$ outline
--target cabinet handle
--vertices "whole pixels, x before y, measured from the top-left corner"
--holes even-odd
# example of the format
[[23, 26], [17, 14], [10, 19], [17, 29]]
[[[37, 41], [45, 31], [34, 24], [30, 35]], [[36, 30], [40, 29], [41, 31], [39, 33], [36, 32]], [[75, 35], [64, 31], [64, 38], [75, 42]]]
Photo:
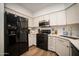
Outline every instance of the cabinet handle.
[[69, 47], [71, 46], [66, 46]]

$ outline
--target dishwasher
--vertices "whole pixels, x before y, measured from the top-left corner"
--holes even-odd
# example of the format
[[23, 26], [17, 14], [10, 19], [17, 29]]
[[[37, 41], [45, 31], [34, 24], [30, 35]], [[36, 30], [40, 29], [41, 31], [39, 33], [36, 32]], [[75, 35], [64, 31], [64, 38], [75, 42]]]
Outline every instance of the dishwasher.
[[72, 56], [79, 56], [79, 50], [71, 43], [72, 52]]

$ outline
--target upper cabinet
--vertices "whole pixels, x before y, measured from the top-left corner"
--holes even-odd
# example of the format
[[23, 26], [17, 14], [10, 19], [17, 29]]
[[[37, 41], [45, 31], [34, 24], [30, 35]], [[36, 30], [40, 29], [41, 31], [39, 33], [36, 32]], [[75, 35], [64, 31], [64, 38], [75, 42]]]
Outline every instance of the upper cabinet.
[[34, 24], [34, 27], [38, 27], [39, 26], [39, 22], [43, 20], [49, 21], [50, 22], [50, 26], [57, 26], [62, 25], [66, 25], [66, 15], [65, 11], [61, 11], [59, 12], [53, 13], [46, 15], [34, 18], [33, 22], [34, 22], [33, 26]]
[[66, 25], [66, 15], [65, 11], [59, 11], [61, 12], [57, 12], [57, 25]]
[[55, 13], [51, 14], [50, 15], [50, 26], [54, 26], [57, 25], [57, 16], [56, 18], [57, 14]]
[[59, 12], [55, 12], [57, 13], [50, 14], [50, 24], [51, 26], [58, 25], [66, 25], [66, 16], [65, 11], [61, 11]]
[[76, 4], [72, 6], [66, 10], [67, 22], [67, 24], [75, 24], [79, 23], [79, 4]]
[[51, 13], [52, 14], [47, 14], [42, 16], [36, 17], [34, 18], [32, 23], [34, 27], [38, 27], [39, 26], [39, 22], [43, 20], [46, 20], [50, 22], [50, 26], [56, 26], [70, 24], [78, 24], [79, 22], [79, 4], [75, 4], [69, 7], [65, 10], [57, 12]]

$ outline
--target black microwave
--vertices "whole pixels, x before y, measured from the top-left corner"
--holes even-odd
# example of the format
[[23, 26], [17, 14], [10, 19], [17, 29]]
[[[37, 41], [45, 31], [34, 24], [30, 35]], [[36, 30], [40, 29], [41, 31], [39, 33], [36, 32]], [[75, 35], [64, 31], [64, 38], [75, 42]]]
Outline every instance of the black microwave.
[[44, 27], [49, 26], [49, 21], [41, 21], [43, 22], [39, 22], [39, 27]]

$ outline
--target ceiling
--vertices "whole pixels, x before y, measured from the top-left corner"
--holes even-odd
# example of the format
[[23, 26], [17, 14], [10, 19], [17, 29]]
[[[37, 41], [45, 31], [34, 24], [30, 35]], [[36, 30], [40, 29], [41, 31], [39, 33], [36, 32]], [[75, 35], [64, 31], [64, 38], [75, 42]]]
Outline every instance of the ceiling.
[[[58, 5], [62, 3], [19, 3], [19, 5], [27, 9], [28, 10], [33, 13], [37, 12], [45, 8], [50, 7], [50, 6], [55, 6], [55, 5]], [[62, 4], [63, 4], [63, 3]]]

